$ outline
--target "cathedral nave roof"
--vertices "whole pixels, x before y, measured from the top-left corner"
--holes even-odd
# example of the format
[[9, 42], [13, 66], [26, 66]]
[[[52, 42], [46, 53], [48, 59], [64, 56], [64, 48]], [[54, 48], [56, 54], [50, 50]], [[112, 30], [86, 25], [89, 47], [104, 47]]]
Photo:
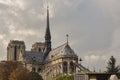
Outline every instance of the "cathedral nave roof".
[[28, 62], [41, 63], [43, 60], [43, 53], [37, 52], [26, 51], [25, 54], [25, 60]]
[[73, 50], [71, 48], [68, 43], [66, 43], [62, 45], [50, 51], [50, 52], [47, 58], [46, 57], [46, 61], [52, 59], [62, 57], [67, 57], [65, 56], [71, 57], [75, 57], [73, 56], [77, 57], [77, 56]]

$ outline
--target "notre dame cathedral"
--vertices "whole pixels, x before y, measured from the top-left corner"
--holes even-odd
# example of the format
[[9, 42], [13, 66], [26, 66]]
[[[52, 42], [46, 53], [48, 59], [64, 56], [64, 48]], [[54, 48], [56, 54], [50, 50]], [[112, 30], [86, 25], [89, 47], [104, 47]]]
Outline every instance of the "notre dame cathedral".
[[[67, 43], [69, 42], [66, 42], [58, 47], [54, 49], [52, 49], [51, 44], [51, 36], [49, 22], [49, 10], [47, 7], [47, 23], [45, 35], [45, 41], [44, 43], [40, 42], [37, 42], [33, 44], [31, 49], [30, 51], [26, 51], [26, 47], [24, 41], [14, 40], [10, 40], [10, 41], [7, 48], [7, 60], [10, 61], [21, 61], [28, 70], [37, 72], [42, 75], [42, 76], [44, 80], [48, 80], [58, 76], [60, 75], [73, 73], [74, 72], [76, 71], [76, 66], [74, 66], [74, 63], [78, 63], [78, 57], [75, 53], [71, 48], [69, 44]], [[82, 67], [84, 70], [88, 70], [86, 68]]]

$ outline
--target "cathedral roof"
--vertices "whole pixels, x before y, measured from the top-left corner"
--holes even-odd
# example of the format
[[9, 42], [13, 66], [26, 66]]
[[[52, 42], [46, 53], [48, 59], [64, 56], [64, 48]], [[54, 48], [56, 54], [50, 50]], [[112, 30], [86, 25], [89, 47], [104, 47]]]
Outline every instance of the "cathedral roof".
[[62, 57], [77, 57], [77, 56], [73, 50], [71, 48], [68, 43], [66, 43], [62, 45], [50, 51], [50, 52], [47, 58], [46, 57], [46, 62], [48, 60], [57, 58]]
[[26, 62], [30, 63], [28, 62], [32, 63], [30, 62], [34, 63], [32, 62], [37, 63], [41, 63], [43, 60], [43, 54], [39, 52], [35, 52], [27, 51], [25, 53], [25, 58]]

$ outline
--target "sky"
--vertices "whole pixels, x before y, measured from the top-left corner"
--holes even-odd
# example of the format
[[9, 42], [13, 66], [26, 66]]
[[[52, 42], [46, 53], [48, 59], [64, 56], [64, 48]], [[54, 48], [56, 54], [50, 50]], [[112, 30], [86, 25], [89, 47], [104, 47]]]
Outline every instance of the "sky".
[[102, 70], [102, 71], [106, 70], [107, 63], [111, 55], [115, 57], [117, 61], [117, 65], [119, 65], [120, 64], [119, 59], [120, 61], [120, 0], [0, 0], [0, 43], [1, 41], [0, 48], [0, 60], [6, 60], [7, 50], [7, 46], [10, 40], [22, 40], [24, 41], [28, 51], [29, 50], [30, 50], [32, 45], [36, 42], [44, 42], [44, 38], [46, 25], [46, 7], [47, 3], [49, 5], [50, 15], [50, 26], [52, 38], [52, 47], [55, 48], [65, 43], [66, 41], [66, 34], [69, 34], [69, 43], [72, 48], [77, 55], [83, 59], [82, 64], [91, 70], [92, 70], [96, 69], [97, 71]]

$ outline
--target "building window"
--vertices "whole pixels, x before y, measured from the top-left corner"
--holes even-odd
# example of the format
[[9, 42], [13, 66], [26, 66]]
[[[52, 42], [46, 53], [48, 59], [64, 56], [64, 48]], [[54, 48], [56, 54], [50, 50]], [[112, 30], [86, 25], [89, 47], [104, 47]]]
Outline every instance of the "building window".
[[17, 46], [15, 46], [14, 51], [14, 60], [17, 60]]
[[32, 70], [34, 73], [36, 71], [35, 67], [33, 67]]
[[55, 57], [53, 56], [55, 55], [51, 55], [51, 58]]
[[36, 63], [36, 57], [34, 57], [36, 56], [32, 57], [32, 59], [33, 65], [35, 61]]
[[74, 72], [74, 68], [75, 66], [73, 62], [71, 60], [70, 65], [70, 72], [73, 73]]
[[64, 62], [63, 63], [63, 73], [67, 74], [68, 71], [67, 70], [68, 63], [66, 61]]
[[38, 72], [42, 71], [41, 70], [41, 68], [38, 68]]

